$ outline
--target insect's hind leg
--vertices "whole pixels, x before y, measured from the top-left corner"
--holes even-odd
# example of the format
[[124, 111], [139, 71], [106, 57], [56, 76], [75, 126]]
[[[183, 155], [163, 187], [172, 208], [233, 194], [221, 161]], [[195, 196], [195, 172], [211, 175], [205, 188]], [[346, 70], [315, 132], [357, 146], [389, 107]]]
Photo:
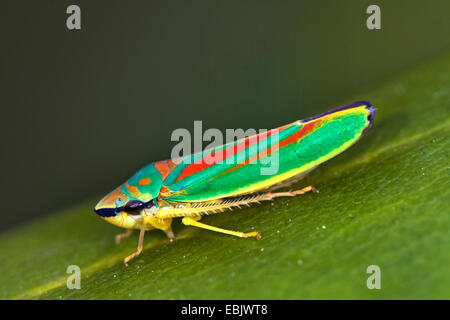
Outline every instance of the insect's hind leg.
[[286, 192], [275, 192], [275, 193], [270, 191], [263, 194], [268, 198], [263, 200], [271, 200], [277, 197], [293, 197], [297, 195], [301, 195], [306, 193], [309, 192], [319, 193], [319, 190], [312, 186], [307, 186], [307, 187], [297, 190], [290, 191]]
[[235, 236], [243, 238], [254, 237], [258, 240], [261, 238], [261, 234], [258, 232], [251, 232], [247, 233], [236, 231], [229, 230], [212, 226], [196, 221], [200, 218], [185, 217], [181, 220], [184, 225], [188, 225], [197, 227], [217, 232]]

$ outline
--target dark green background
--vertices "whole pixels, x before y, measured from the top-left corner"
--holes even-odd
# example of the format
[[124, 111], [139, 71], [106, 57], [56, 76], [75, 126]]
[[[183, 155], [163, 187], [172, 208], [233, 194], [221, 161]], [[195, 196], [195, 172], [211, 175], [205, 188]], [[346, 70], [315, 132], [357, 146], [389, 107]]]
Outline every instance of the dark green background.
[[[2, 174], [0, 189], [2, 195], [1, 228], [9, 227], [111, 189], [148, 162], [171, 157], [170, 133], [177, 128], [193, 128], [193, 120], [204, 120], [204, 128], [270, 128], [324, 111], [342, 102], [349, 96], [381, 81], [390, 75], [448, 48], [450, 41], [450, 2], [445, 0], [421, 1], [248, 1], [2, 1], [0, 13], [1, 51], [1, 154]], [[82, 31], [69, 31], [66, 27], [66, 7], [71, 4], [80, 5], [82, 13]], [[377, 3], [381, 8], [382, 31], [366, 29], [366, 7]]]

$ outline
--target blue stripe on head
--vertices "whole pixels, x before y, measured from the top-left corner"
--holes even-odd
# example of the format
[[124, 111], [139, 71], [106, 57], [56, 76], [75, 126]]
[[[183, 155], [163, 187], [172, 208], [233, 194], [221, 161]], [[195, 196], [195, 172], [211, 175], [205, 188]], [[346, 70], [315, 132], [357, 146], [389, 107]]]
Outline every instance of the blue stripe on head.
[[121, 207], [119, 208], [106, 208], [94, 209], [95, 212], [99, 215], [103, 217], [112, 217], [116, 215], [121, 212], [123, 208]]

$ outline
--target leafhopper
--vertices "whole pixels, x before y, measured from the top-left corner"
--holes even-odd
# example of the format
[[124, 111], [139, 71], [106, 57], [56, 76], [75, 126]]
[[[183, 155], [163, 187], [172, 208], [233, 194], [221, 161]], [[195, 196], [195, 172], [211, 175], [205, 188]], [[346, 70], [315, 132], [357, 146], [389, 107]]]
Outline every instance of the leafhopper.
[[[244, 238], [253, 237], [259, 239], [262, 235], [258, 232], [243, 232], [228, 230], [205, 224], [199, 221], [203, 215], [216, 213], [233, 208], [269, 200], [279, 197], [292, 197], [316, 190], [312, 185], [295, 191], [275, 192], [275, 190], [291, 185], [301, 179], [309, 172], [322, 163], [336, 156], [358, 141], [372, 125], [374, 116], [374, 107], [368, 101], [358, 101], [329, 111], [307, 119], [296, 121], [290, 124], [181, 158], [154, 162], [141, 169], [125, 182], [103, 198], [95, 207], [94, 211], [105, 220], [128, 231], [116, 236], [116, 242], [131, 234], [133, 230], [140, 230], [138, 249], [123, 260], [125, 265], [142, 252], [145, 231], [159, 229], [165, 232], [172, 242], [175, 238], [171, 225], [173, 218], [182, 218], [183, 224]], [[263, 174], [264, 161], [275, 152], [277, 153], [277, 171], [270, 174]]]

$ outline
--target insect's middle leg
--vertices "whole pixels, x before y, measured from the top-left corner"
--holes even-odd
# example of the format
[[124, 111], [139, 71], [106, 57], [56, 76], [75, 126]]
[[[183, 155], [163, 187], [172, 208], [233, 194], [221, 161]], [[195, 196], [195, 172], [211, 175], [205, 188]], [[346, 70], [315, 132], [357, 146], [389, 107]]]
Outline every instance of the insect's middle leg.
[[171, 242], [175, 241], [176, 238], [172, 230], [172, 228], [170, 228], [166, 230], [163, 230], [169, 239], [170, 243]]
[[229, 230], [216, 227], [205, 224], [197, 221], [197, 219], [190, 217], [185, 217], [181, 220], [184, 225], [188, 225], [197, 227], [217, 232], [235, 236], [243, 238], [251, 237], [255, 237], [259, 240], [261, 238], [261, 234], [258, 232], [251, 232], [247, 233], [236, 231]]

